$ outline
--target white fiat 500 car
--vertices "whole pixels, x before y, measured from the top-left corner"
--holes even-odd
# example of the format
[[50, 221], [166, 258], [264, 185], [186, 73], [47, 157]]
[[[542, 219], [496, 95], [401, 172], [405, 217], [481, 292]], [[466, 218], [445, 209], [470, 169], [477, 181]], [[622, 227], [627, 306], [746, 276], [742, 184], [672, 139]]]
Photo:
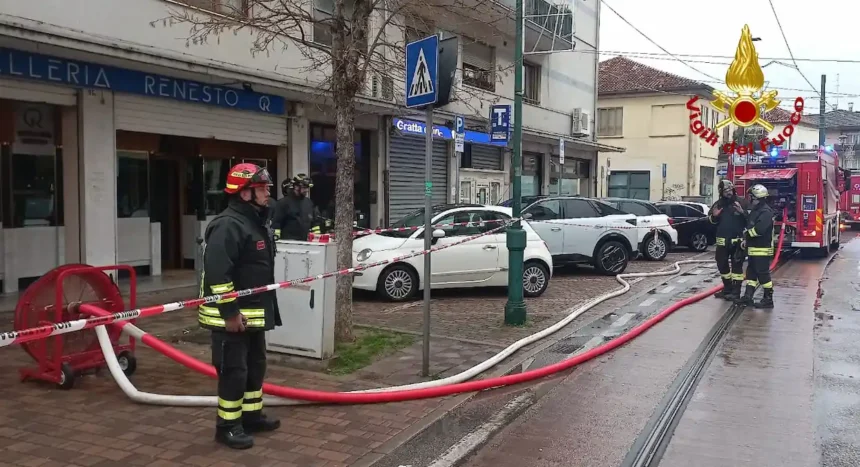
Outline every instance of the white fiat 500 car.
[[601, 200], [620, 210], [637, 216], [639, 250], [646, 259], [656, 261], [665, 259], [669, 251], [678, 244], [678, 231], [672, 226], [673, 220], [659, 210], [650, 202], [636, 199], [618, 198], [605, 198]]
[[[504, 287], [508, 285], [508, 253], [505, 229], [470, 241], [433, 252], [431, 259], [431, 283], [433, 289], [471, 287]], [[512, 214], [510, 208], [498, 206], [468, 205], [449, 205], [433, 206], [432, 224], [475, 223], [470, 225], [442, 226], [431, 231], [433, 248], [458, 242], [468, 237], [489, 231], [503, 224], [498, 222], [480, 223], [484, 221], [510, 220]], [[354, 273], [353, 288], [375, 291], [384, 298], [394, 301], [408, 300], [424, 287], [424, 254], [385, 265], [368, 269]], [[419, 228], [409, 231], [372, 234], [355, 239], [353, 246], [353, 264], [357, 266], [395, 258], [424, 250], [424, 230]], [[544, 293], [552, 275], [552, 258], [544, 242], [526, 222], [521, 224], [527, 234], [522, 285], [525, 297], [535, 297]], [[418, 227], [424, 225], [424, 210], [420, 208], [394, 223], [391, 227]]]

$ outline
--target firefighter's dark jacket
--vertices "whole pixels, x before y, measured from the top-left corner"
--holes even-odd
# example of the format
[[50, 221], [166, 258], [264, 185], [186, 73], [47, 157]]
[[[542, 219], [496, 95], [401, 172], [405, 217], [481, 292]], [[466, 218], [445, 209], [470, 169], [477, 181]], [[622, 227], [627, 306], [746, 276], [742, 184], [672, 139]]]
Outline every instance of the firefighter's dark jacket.
[[[720, 197], [712, 206], [709, 212], [708, 218], [710, 222], [717, 225], [715, 235], [719, 239], [738, 239], [742, 238], [744, 229], [746, 227], [747, 219], [746, 213], [747, 209], [746, 201], [735, 196], [730, 198]], [[723, 209], [718, 216], [713, 213], [717, 208]], [[733, 204], [739, 201], [742, 209], [740, 210]], [[718, 244], [723, 243], [718, 240]]]
[[290, 194], [276, 201], [272, 215], [272, 227], [275, 233], [276, 238], [284, 240], [294, 240], [307, 241], [308, 235], [311, 230], [314, 220], [318, 215], [312, 201], [307, 196], [300, 199]]
[[745, 236], [747, 249], [749, 256], [773, 256], [774, 252], [773, 236], [774, 230], [774, 219], [775, 211], [765, 202], [761, 200], [752, 210], [749, 215]]
[[[274, 242], [268, 226], [268, 214], [265, 210], [259, 211], [248, 203], [232, 198], [227, 208], [209, 223], [205, 232], [205, 247], [203, 259], [203, 276], [201, 282], [201, 297], [264, 286], [274, 283]], [[198, 319], [201, 327], [214, 330], [224, 330], [226, 320], [241, 312], [247, 318], [246, 331], [269, 330], [281, 325], [275, 290], [224, 300], [198, 307]]]

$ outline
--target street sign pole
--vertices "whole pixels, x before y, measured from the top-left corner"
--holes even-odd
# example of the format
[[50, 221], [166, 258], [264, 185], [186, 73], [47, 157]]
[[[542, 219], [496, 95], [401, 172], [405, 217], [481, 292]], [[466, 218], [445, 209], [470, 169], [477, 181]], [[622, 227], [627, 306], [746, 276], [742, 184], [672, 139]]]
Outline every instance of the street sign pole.
[[[425, 127], [425, 184], [424, 249], [428, 250], [432, 247], [433, 232], [431, 228], [432, 224], [432, 156], [434, 127], [433, 122], [433, 107], [438, 99], [438, 82], [439, 40], [437, 34], [406, 44], [406, 107], [411, 108], [424, 107], [426, 112]], [[430, 344], [431, 260], [431, 255], [428, 251], [424, 256], [423, 280], [424, 284], [423, 305], [423, 331], [422, 376], [429, 376]]]
[[[513, 115], [514, 121], [514, 127], [512, 141], [513, 148], [512, 165], [514, 172], [512, 192], [513, 199], [512, 214], [514, 218], [519, 218], [521, 214], [522, 151], [521, 142], [522, 137], [523, 91], [524, 15], [524, 0], [516, 0], [516, 29], [514, 66], [515, 72], [514, 86], [515, 90]], [[505, 309], [504, 322], [508, 325], [524, 325], [527, 317], [527, 311], [523, 296], [523, 287], [522, 283], [524, 252], [526, 244], [526, 232], [522, 229], [521, 221], [517, 221], [508, 228], [506, 234], [506, 241], [509, 252], [508, 289], [508, 297]]]
[[[424, 218], [425, 222], [424, 235], [424, 250], [430, 250], [432, 244], [432, 170], [433, 130], [433, 104], [426, 107], [425, 142], [425, 209]], [[431, 253], [424, 255], [424, 280], [423, 303], [423, 343], [422, 376], [429, 376], [430, 333], [431, 306]]]

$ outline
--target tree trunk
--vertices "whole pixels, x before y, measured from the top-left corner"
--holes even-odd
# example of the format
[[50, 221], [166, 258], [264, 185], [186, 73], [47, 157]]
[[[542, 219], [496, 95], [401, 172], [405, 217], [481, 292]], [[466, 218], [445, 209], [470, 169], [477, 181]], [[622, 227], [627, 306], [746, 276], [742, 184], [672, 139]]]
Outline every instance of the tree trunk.
[[[354, 103], [351, 97], [341, 96], [334, 96], [336, 119], [336, 155], [337, 165], [335, 200], [335, 233], [337, 249], [337, 267], [339, 271], [353, 266], [352, 256], [354, 211], [354, 186], [355, 156], [354, 152], [355, 112]], [[352, 310], [352, 285], [353, 279], [351, 275], [342, 275], [337, 277], [336, 296], [336, 308], [335, 337], [337, 342], [350, 342], [354, 340]]]

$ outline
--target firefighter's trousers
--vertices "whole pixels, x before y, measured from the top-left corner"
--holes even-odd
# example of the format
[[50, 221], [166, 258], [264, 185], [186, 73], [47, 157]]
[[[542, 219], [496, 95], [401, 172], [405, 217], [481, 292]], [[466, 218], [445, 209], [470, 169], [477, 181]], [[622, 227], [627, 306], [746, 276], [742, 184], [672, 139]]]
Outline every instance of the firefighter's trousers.
[[[747, 286], [756, 287], [760, 286], [765, 289], [773, 289], [773, 284], [770, 269], [770, 264], [773, 258], [773, 254], [756, 254], [755, 248], [750, 248], [747, 268], [745, 277]], [[759, 250], [768, 250], [765, 247]], [[769, 249], [772, 253], [772, 248]]]
[[745, 253], [740, 246], [740, 239], [729, 239], [717, 237], [716, 241], [715, 256], [716, 263], [721, 276], [724, 281], [744, 281], [743, 265]]
[[263, 406], [262, 388], [266, 370], [266, 353], [265, 332], [261, 330], [236, 333], [221, 331], [212, 331], [212, 363], [218, 373], [218, 406], [216, 428], [221, 429], [228, 429], [233, 426], [241, 424], [244, 418], [246, 422], [260, 417]]

